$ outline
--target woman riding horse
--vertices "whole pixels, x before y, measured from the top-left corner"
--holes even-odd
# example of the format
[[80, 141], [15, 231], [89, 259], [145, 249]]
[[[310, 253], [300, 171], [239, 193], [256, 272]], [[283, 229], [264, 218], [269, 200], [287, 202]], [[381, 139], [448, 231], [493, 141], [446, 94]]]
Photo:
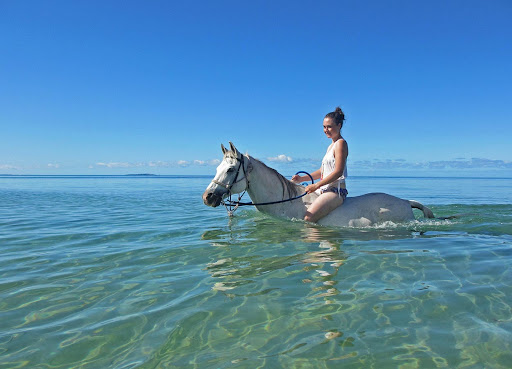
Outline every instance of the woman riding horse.
[[[320, 179], [320, 181], [306, 187], [306, 193], [317, 192], [319, 195], [308, 208], [303, 219], [310, 222], [315, 222], [324, 217], [336, 208], [342, 205], [348, 193], [345, 182], [347, 175], [346, 163], [348, 154], [348, 146], [346, 141], [341, 135], [341, 129], [345, 119], [344, 114], [339, 106], [334, 111], [327, 114], [323, 121], [323, 129], [326, 136], [332, 140], [322, 161], [321, 168], [310, 174], [315, 179]], [[292, 176], [292, 181], [297, 182], [307, 181], [309, 177], [296, 175]]]

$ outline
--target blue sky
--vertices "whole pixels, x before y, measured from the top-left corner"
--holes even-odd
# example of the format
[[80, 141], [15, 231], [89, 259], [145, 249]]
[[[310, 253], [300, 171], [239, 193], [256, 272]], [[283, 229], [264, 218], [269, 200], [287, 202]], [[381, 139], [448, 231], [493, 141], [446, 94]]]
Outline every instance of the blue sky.
[[221, 156], [220, 145], [232, 140], [241, 151], [249, 153], [286, 174], [317, 168], [329, 142], [322, 132], [322, 117], [340, 104], [348, 119], [342, 133], [350, 145], [349, 175], [512, 175], [512, 25], [512, 3], [508, 0], [472, 1], [265, 1], [251, 2], [229, 1], [14, 1], [0, 0], [0, 123], [1, 127], [0, 174], [114, 174], [137, 173], [176, 174], [213, 174]]

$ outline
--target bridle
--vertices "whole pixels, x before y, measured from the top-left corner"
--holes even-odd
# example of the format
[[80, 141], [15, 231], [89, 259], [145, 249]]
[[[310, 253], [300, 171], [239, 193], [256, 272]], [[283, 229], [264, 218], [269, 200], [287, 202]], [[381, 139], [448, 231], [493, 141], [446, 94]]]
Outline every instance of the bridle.
[[[235, 184], [240, 182], [245, 179], [246, 181], [246, 189], [248, 189], [249, 185], [249, 181], [247, 178], [247, 174], [249, 171], [249, 167], [247, 172], [246, 172], [244, 164], [244, 157], [242, 154], [241, 158], [236, 157], [236, 159], [239, 163], [239, 165], [237, 169], [235, 177], [232, 183], [229, 184], [222, 182], [213, 179], [212, 182], [225, 188], [230, 192], [231, 189]], [[242, 168], [244, 174], [244, 178], [242, 178], [237, 181], [238, 176], [240, 172], [240, 168]]]
[[[250, 184], [247, 174], [250, 172], [250, 161], [246, 172], [244, 161], [244, 155], [241, 155], [240, 158], [236, 157], [236, 159], [239, 163], [233, 182], [229, 184], [222, 182], [213, 179], [212, 182], [227, 189], [229, 198], [227, 203], [222, 200], [221, 203], [225, 206], [229, 216], [232, 216], [235, 210], [241, 205], [240, 201], [243, 196], [249, 188]], [[246, 187], [242, 194], [238, 196], [238, 201], [232, 201], [231, 197], [232, 195], [231, 190], [234, 185], [246, 179]], [[239, 179], [238, 178], [240, 171], [241, 167], [243, 172], [244, 177]]]
[[[252, 168], [248, 160], [249, 166], [248, 164], [247, 172], [244, 165], [244, 155], [241, 155], [241, 158], [235, 158], [239, 163], [234, 180], [230, 184], [218, 181], [213, 178], [212, 182], [227, 189], [229, 198], [227, 203], [223, 199], [221, 202], [226, 208], [229, 216], [232, 216], [239, 206], [246, 206], [269, 205], [287, 202], [293, 200], [298, 199], [307, 195], [307, 193], [291, 198], [275, 201], [259, 203], [247, 202], [240, 202], [240, 201], [247, 191], [249, 189], [250, 183], [247, 175], [249, 174]], [[234, 185], [246, 179], [246, 187], [242, 194], [238, 196], [238, 200], [234, 202], [231, 198], [232, 195], [231, 190]], [[295, 174], [303, 173], [309, 176], [313, 184], [314, 182], [313, 177], [308, 172], [300, 171]], [[245, 178], [238, 179], [241, 167]]]

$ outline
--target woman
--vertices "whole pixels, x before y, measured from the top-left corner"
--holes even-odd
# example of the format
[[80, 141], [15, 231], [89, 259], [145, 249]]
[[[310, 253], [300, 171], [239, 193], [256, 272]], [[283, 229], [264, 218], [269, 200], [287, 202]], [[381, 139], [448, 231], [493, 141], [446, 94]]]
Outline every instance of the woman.
[[[348, 147], [347, 143], [341, 135], [341, 129], [345, 120], [344, 114], [339, 106], [334, 111], [327, 114], [323, 121], [323, 126], [324, 132], [332, 141], [322, 161], [321, 168], [310, 174], [315, 180], [320, 178], [320, 181], [306, 187], [306, 192], [311, 193], [316, 191], [319, 195], [308, 208], [305, 214], [304, 220], [311, 222], [316, 222], [320, 219], [328, 214], [343, 203], [348, 193], [346, 189], [345, 180], [347, 176], [346, 166], [346, 162], [348, 154]], [[292, 181], [297, 182], [301, 182], [309, 180], [308, 176], [293, 175]]]

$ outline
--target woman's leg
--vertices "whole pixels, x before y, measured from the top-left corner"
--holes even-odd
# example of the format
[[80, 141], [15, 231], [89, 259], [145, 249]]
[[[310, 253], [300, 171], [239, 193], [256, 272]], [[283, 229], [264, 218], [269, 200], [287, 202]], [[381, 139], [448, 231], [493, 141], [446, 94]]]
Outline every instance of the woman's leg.
[[310, 205], [305, 214], [304, 220], [311, 222], [316, 222], [320, 219], [328, 214], [343, 203], [344, 198], [336, 193], [332, 192], [326, 192], [322, 194]]

